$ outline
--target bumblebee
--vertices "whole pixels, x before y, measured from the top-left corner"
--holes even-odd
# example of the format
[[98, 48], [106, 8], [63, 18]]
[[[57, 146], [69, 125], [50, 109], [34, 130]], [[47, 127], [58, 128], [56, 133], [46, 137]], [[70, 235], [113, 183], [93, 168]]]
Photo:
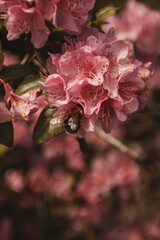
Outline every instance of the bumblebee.
[[54, 125], [55, 124], [62, 124], [64, 128], [67, 132], [72, 134], [76, 133], [81, 126], [80, 121], [83, 116], [83, 109], [81, 105], [78, 104], [70, 108], [64, 113], [61, 114], [56, 117], [53, 118], [50, 123]]
[[80, 121], [83, 116], [83, 109], [81, 105], [78, 104], [68, 110], [65, 117], [64, 124], [64, 128], [65, 128], [67, 132], [72, 133], [76, 133], [81, 126]]

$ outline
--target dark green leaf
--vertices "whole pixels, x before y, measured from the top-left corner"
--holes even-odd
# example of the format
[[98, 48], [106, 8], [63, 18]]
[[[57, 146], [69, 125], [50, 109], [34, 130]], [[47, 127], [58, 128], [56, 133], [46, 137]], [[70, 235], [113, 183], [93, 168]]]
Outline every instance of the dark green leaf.
[[57, 110], [58, 109], [54, 107], [52, 108], [47, 107], [45, 108], [44, 108], [40, 115], [39, 119], [38, 120], [34, 129], [33, 135], [33, 139], [36, 144], [40, 144], [44, 143], [54, 137], [60, 134], [65, 131], [64, 130], [62, 123], [50, 124], [51, 119], [52, 119], [54, 114]]
[[0, 143], [9, 147], [12, 147], [13, 143], [13, 127], [12, 122], [4, 122], [6, 123], [1, 123], [0, 126]]
[[16, 94], [21, 95], [26, 93], [35, 89], [40, 88], [38, 83], [39, 81], [43, 81], [42, 78], [41, 79], [39, 75], [33, 75], [31, 76], [30, 76], [24, 79], [18, 87], [15, 92]]
[[7, 79], [7, 80], [12, 79], [12, 80], [14, 79], [23, 78], [31, 74], [38, 73], [39, 69], [35, 66], [24, 65], [20, 65], [16, 64], [17, 65], [11, 65], [4, 68], [0, 73], [0, 78]]

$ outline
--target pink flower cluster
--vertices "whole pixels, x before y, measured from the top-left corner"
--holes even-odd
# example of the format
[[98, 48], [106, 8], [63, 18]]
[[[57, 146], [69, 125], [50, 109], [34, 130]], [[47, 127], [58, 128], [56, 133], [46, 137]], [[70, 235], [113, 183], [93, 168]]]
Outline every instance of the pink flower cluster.
[[5, 25], [8, 31], [8, 35], [7, 36], [8, 40], [13, 40], [19, 38], [20, 34], [25, 33], [31, 32], [32, 38], [31, 36], [31, 41], [35, 48], [40, 48], [44, 46], [48, 38], [50, 31], [45, 24], [45, 20], [52, 21], [53, 26], [57, 27], [57, 24], [66, 29], [69, 33], [76, 34], [80, 34], [83, 25], [88, 21], [89, 17], [89, 13], [92, 9], [95, 3], [95, 0], [86, 0], [88, 1], [80, 0], [45, 0], [1, 0], [0, 5], [0, 17], [5, 19]]
[[[88, 27], [83, 33], [82, 38], [78, 37], [76, 40], [70, 39], [63, 47], [63, 54], [51, 54], [47, 62], [47, 68], [50, 74], [40, 86], [46, 91], [46, 100], [49, 105], [58, 107], [58, 110], [55, 116], [64, 116], [64, 122], [67, 123], [73, 132], [78, 124], [76, 119], [77, 113], [74, 119], [67, 119], [67, 115], [77, 106], [83, 110], [83, 117], [81, 116], [78, 133], [78, 136], [83, 136], [86, 132], [94, 130], [95, 121], [99, 118], [101, 121], [103, 129], [108, 133], [117, 123], [127, 121], [133, 113], [140, 109], [144, 106], [146, 98], [145, 89], [146, 91], [146, 80], [151, 76], [151, 64], [150, 62], [143, 64], [133, 58], [133, 47], [131, 43], [127, 41], [123, 41], [115, 38], [114, 33], [114, 29], [111, 28], [107, 35], [100, 33], [96, 30]], [[55, 123], [56, 118], [52, 118], [51, 123]]]

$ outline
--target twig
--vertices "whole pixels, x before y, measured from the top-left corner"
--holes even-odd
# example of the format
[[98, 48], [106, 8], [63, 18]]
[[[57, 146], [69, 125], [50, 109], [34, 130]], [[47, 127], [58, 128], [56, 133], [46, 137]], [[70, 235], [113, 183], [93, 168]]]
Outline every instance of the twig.
[[46, 74], [47, 71], [46, 70], [39, 61], [35, 58], [33, 58], [31, 62], [35, 65], [40, 68], [41, 73]]
[[33, 63], [40, 68], [42, 67], [42, 66], [38, 60], [34, 58], [31, 62]]
[[23, 65], [25, 65], [29, 58], [29, 54], [27, 54], [29, 53], [25, 54], [23, 59], [20, 64]]
[[102, 139], [106, 141], [122, 152], [133, 158], [137, 160], [142, 160], [142, 158], [146, 157], [144, 156], [143, 155], [138, 153], [124, 144], [119, 140], [111, 135], [104, 132], [101, 128], [97, 127], [95, 127], [95, 131], [96, 135], [100, 137]]

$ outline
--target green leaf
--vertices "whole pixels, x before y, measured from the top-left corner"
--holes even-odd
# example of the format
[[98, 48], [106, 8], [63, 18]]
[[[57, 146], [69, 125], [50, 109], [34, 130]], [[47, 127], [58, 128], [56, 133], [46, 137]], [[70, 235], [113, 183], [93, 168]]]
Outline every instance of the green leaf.
[[31, 76], [30, 76], [24, 79], [18, 87], [15, 92], [16, 94], [21, 95], [22, 95], [35, 89], [40, 88], [39, 84], [38, 83], [39, 81], [43, 81], [42, 78], [41, 79], [39, 75], [33, 75]]
[[55, 107], [49, 108], [51, 107], [45, 107], [41, 113], [39, 118], [35, 126], [33, 133], [33, 139], [36, 144], [40, 144], [44, 143], [54, 137], [60, 134], [65, 131], [64, 130], [63, 126], [61, 123], [51, 124], [50, 122], [53, 117], [53, 116], [57, 110], [57, 108]]
[[13, 146], [13, 127], [12, 122], [4, 122], [6, 123], [1, 123], [0, 126], [0, 144], [2, 144], [6, 146], [11, 147]]
[[16, 65], [11, 65], [4, 68], [0, 73], [0, 78], [7, 79], [7, 80], [12, 79], [12, 80], [20, 78], [23, 78], [31, 74], [38, 73], [39, 70], [38, 67], [34, 66], [27, 65], [23, 65], [15, 64]]
[[107, 7], [101, 8], [96, 14], [96, 18], [98, 22], [100, 22], [114, 14], [119, 8], [108, 6]]
[[109, 17], [115, 13], [119, 8], [113, 7], [105, 7], [103, 8], [102, 8], [95, 13], [95, 20], [91, 22], [91, 26], [93, 27], [97, 27], [99, 30], [100, 32], [101, 30], [101, 25], [107, 24], [109, 23], [105, 20]]

